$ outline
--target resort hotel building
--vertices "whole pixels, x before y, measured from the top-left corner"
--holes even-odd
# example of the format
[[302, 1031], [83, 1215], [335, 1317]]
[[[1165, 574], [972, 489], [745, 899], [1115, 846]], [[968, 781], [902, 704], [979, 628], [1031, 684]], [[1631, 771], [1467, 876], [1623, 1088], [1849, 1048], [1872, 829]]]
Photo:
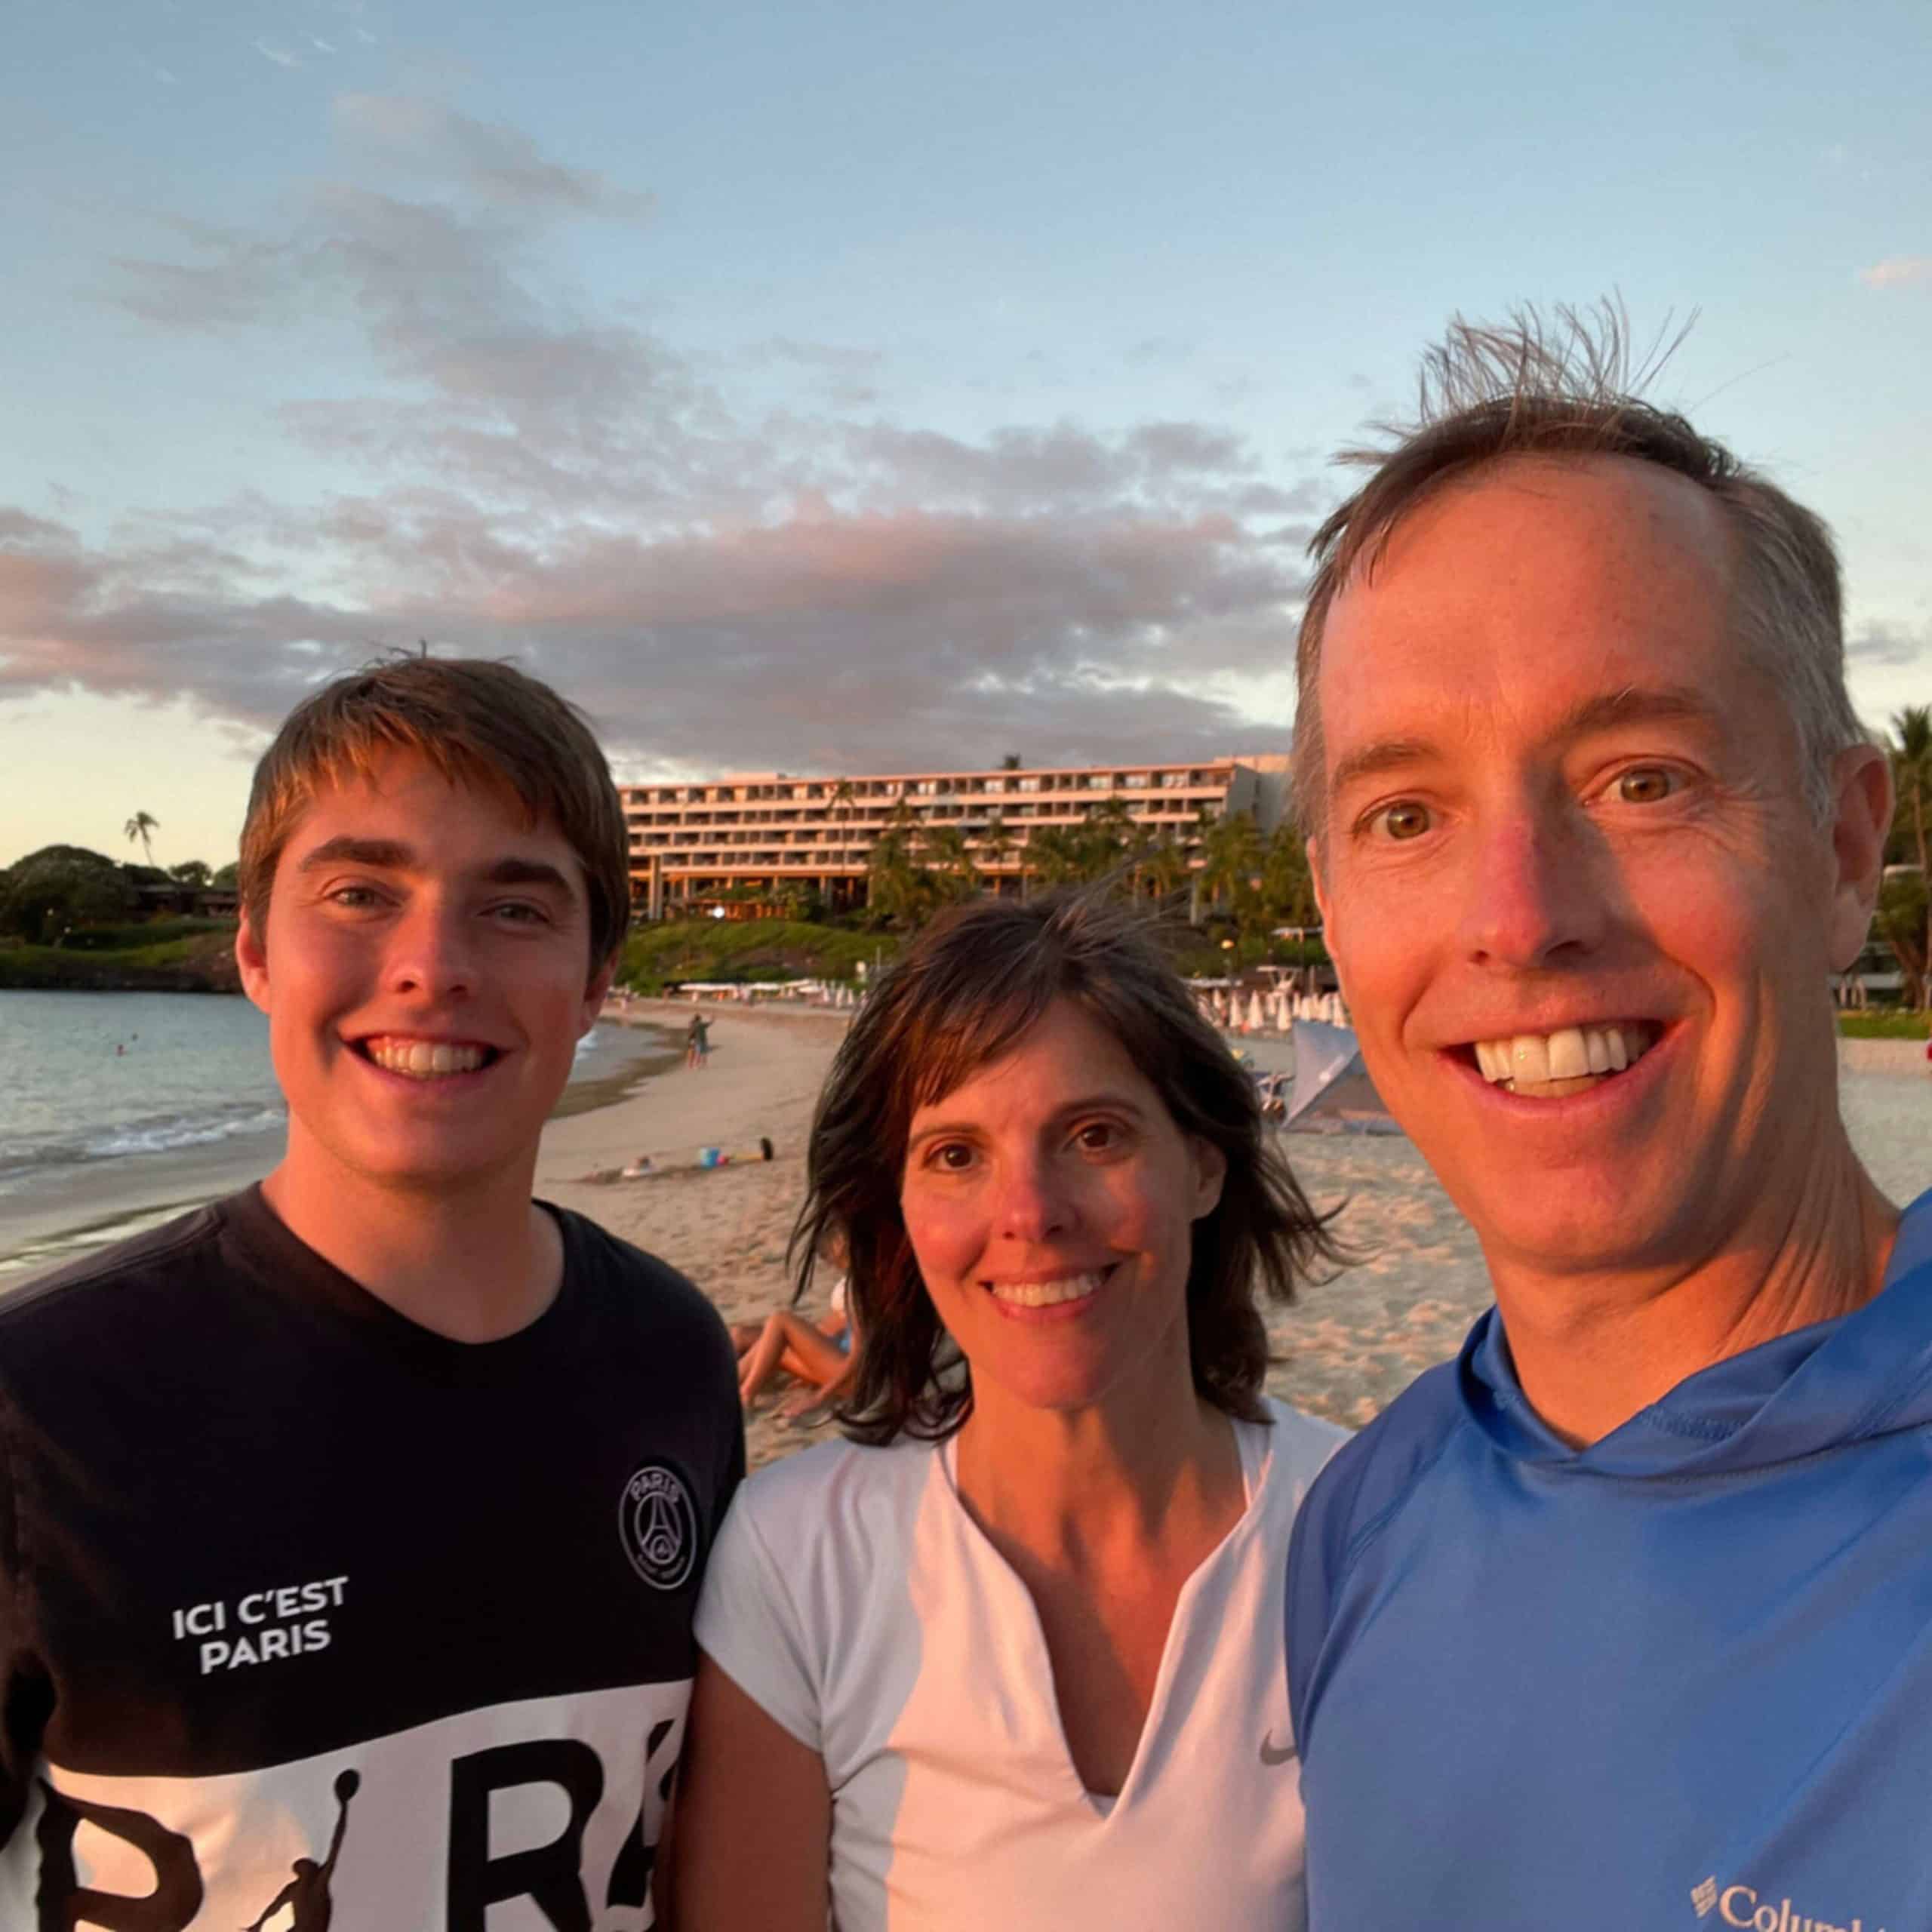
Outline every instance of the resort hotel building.
[[1280, 822], [1285, 805], [1291, 758], [1285, 753], [1225, 757], [1181, 763], [801, 777], [775, 772], [736, 774], [697, 782], [620, 786], [629, 833], [632, 898], [639, 916], [653, 919], [710, 911], [769, 909], [802, 887], [837, 908], [863, 903], [872, 850], [891, 828], [903, 831], [918, 856], [922, 835], [945, 829], [958, 834], [971, 864], [990, 891], [1017, 891], [1035, 867], [1029, 862], [1028, 843], [1050, 827], [1072, 831], [1100, 813], [1131, 841], [1137, 836], [1172, 844], [1190, 870], [1203, 866], [1202, 834], [1216, 820], [1246, 812], [1265, 836]]

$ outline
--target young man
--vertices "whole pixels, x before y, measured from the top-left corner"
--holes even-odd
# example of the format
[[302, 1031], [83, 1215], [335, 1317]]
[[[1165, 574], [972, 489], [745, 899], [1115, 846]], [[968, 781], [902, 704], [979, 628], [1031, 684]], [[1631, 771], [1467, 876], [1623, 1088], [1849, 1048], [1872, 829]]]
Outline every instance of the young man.
[[1316, 1932], [1403, 1926], [1921, 1927], [1932, 1924], [1932, 1195], [1900, 1214], [1862, 1171], [1839, 1114], [1830, 982], [1863, 944], [1890, 812], [1888, 771], [1845, 697], [1838, 566], [1823, 524], [1684, 422], [1618, 393], [1617, 340], [1463, 328], [1438, 359], [1426, 419], [1324, 529], [1301, 644], [1297, 775], [1333, 950], [1375, 1084], [1481, 1237], [1497, 1297], [1455, 1363], [1430, 1372], [1337, 1456], [1310, 1495], [1290, 1557], [1287, 1639]]
[[289, 1106], [286, 1157], [261, 1184], [28, 1288], [0, 1311], [0, 1926], [229, 1932], [286, 1910], [303, 1926], [635, 1927], [652, 1923], [648, 1881], [693, 1670], [691, 1617], [708, 1545], [743, 1466], [732, 1351], [721, 1323], [689, 1282], [582, 1219], [531, 1200], [538, 1136], [608, 986], [627, 915], [626, 844], [619, 802], [595, 740], [555, 694], [505, 665], [423, 658], [389, 663], [322, 689], [294, 712], [258, 768], [243, 837], [238, 961]]

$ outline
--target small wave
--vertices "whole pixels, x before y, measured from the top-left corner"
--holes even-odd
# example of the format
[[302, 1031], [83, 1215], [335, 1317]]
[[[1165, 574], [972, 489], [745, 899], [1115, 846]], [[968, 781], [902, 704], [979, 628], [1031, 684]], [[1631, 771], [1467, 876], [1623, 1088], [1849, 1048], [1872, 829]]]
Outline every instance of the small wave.
[[214, 1142], [240, 1134], [267, 1131], [281, 1124], [286, 1116], [279, 1108], [263, 1108], [219, 1119], [189, 1117], [127, 1124], [88, 1143], [83, 1149], [83, 1158], [107, 1158], [127, 1155], [160, 1152]]
[[281, 1126], [286, 1115], [278, 1106], [248, 1106], [213, 1112], [169, 1115], [125, 1122], [88, 1133], [38, 1143], [0, 1143], [0, 1187], [60, 1168], [208, 1144], [238, 1136], [266, 1132]]

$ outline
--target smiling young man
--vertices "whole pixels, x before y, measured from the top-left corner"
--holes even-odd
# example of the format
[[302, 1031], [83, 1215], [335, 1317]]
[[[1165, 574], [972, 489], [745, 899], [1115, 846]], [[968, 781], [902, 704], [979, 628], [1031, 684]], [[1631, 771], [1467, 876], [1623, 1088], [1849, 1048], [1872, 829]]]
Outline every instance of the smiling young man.
[[1312, 1924], [1343, 1932], [1371, 1925], [1915, 1927], [1932, 1924], [1932, 1842], [1924, 1829], [1932, 1706], [1932, 1196], [1900, 1215], [1861, 1170], [1839, 1115], [1830, 984], [1864, 942], [1891, 804], [1887, 770], [1845, 697], [1837, 562], [1822, 524], [1681, 420], [1617, 392], [1617, 343], [1567, 331], [1460, 330], [1433, 360], [1423, 421], [1324, 528], [1300, 648], [1298, 781], [1334, 952], [1377, 1086], [1481, 1236], [1497, 1299], [1455, 1362], [1429, 1373], [1330, 1466], [1298, 1524], [1289, 1574], [1289, 1668], [1309, 1821]]
[[626, 1932], [652, 1922], [648, 1882], [694, 1666], [691, 1622], [708, 1544], [743, 1466], [732, 1353], [721, 1322], [689, 1282], [584, 1220], [531, 1199], [538, 1137], [607, 989], [627, 915], [626, 838], [607, 765], [586, 728], [555, 692], [504, 664], [423, 657], [388, 662], [324, 688], [293, 713], [259, 766], [243, 835], [238, 962], [289, 1106], [286, 1155], [262, 1183], [23, 1291], [0, 1316], [0, 1924], [168, 1932], [260, 1924], [287, 1905], [297, 1924], [482, 1928], [491, 1907], [547, 1924]]

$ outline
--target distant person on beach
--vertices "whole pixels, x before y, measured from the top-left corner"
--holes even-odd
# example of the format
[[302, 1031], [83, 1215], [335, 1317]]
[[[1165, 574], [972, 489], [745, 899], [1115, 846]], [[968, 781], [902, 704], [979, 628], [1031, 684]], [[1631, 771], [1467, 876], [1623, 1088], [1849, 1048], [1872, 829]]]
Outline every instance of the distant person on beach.
[[1285, 1623], [1316, 1932], [1415, 1927], [1932, 1927], [1932, 1195], [1900, 1214], [1861, 1169], [1840, 1117], [1830, 984], [1865, 943], [1892, 806], [1887, 767], [1847, 699], [1837, 559], [1822, 521], [1678, 417], [1637, 398], [1619, 312], [1488, 329], [1460, 323], [1426, 365], [1422, 418], [1322, 528], [1300, 637], [1295, 779], [1327, 933], [1374, 1085], [1481, 1238], [1496, 1297], [1455, 1361], [1429, 1371], [1335, 1458], [1296, 1529]]
[[678, 1804], [669, 1905], [679, 1932], [823, 1932], [829, 1914], [842, 1932], [1038, 1932], [1169, 1926], [1229, 1932], [1300, 1922], [1303, 1851], [1278, 1630], [1291, 1513], [1343, 1432], [1263, 1396], [1269, 1341], [1256, 1293], [1278, 1300], [1335, 1246], [1261, 1126], [1253, 1091], [1144, 928], [1125, 909], [1088, 897], [972, 905], [937, 918], [884, 971], [841, 1045], [815, 1115], [796, 1252], [813, 1258], [844, 1242], [859, 1342], [841, 1417], [849, 1435], [764, 1469], [742, 1491], [718, 1543], [699, 1614], [700, 1675]]
[[666, 1265], [531, 1196], [540, 1133], [601, 1003], [628, 917], [626, 839], [617, 797], [595, 739], [561, 697], [506, 664], [423, 657], [389, 660], [317, 690], [292, 713], [258, 766], [242, 836], [238, 960], [247, 993], [263, 1011], [289, 1118], [285, 1156], [261, 1183], [27, 1287], [0, 1313], [0, 1893], [48, 1927], [481, 1925], [494, 1906], [564, 1922], [585, 1897], [640, 1924], [694, 1668], [691, 1622], [708, 1546], [744, 1465], [729, 1340], [704, 1298]]
[[692, 1069], [703, 1068], [708, 1059], [709, 1022], [703, 1014], [693, 1013], [687, 1029], [687, 1066]]

